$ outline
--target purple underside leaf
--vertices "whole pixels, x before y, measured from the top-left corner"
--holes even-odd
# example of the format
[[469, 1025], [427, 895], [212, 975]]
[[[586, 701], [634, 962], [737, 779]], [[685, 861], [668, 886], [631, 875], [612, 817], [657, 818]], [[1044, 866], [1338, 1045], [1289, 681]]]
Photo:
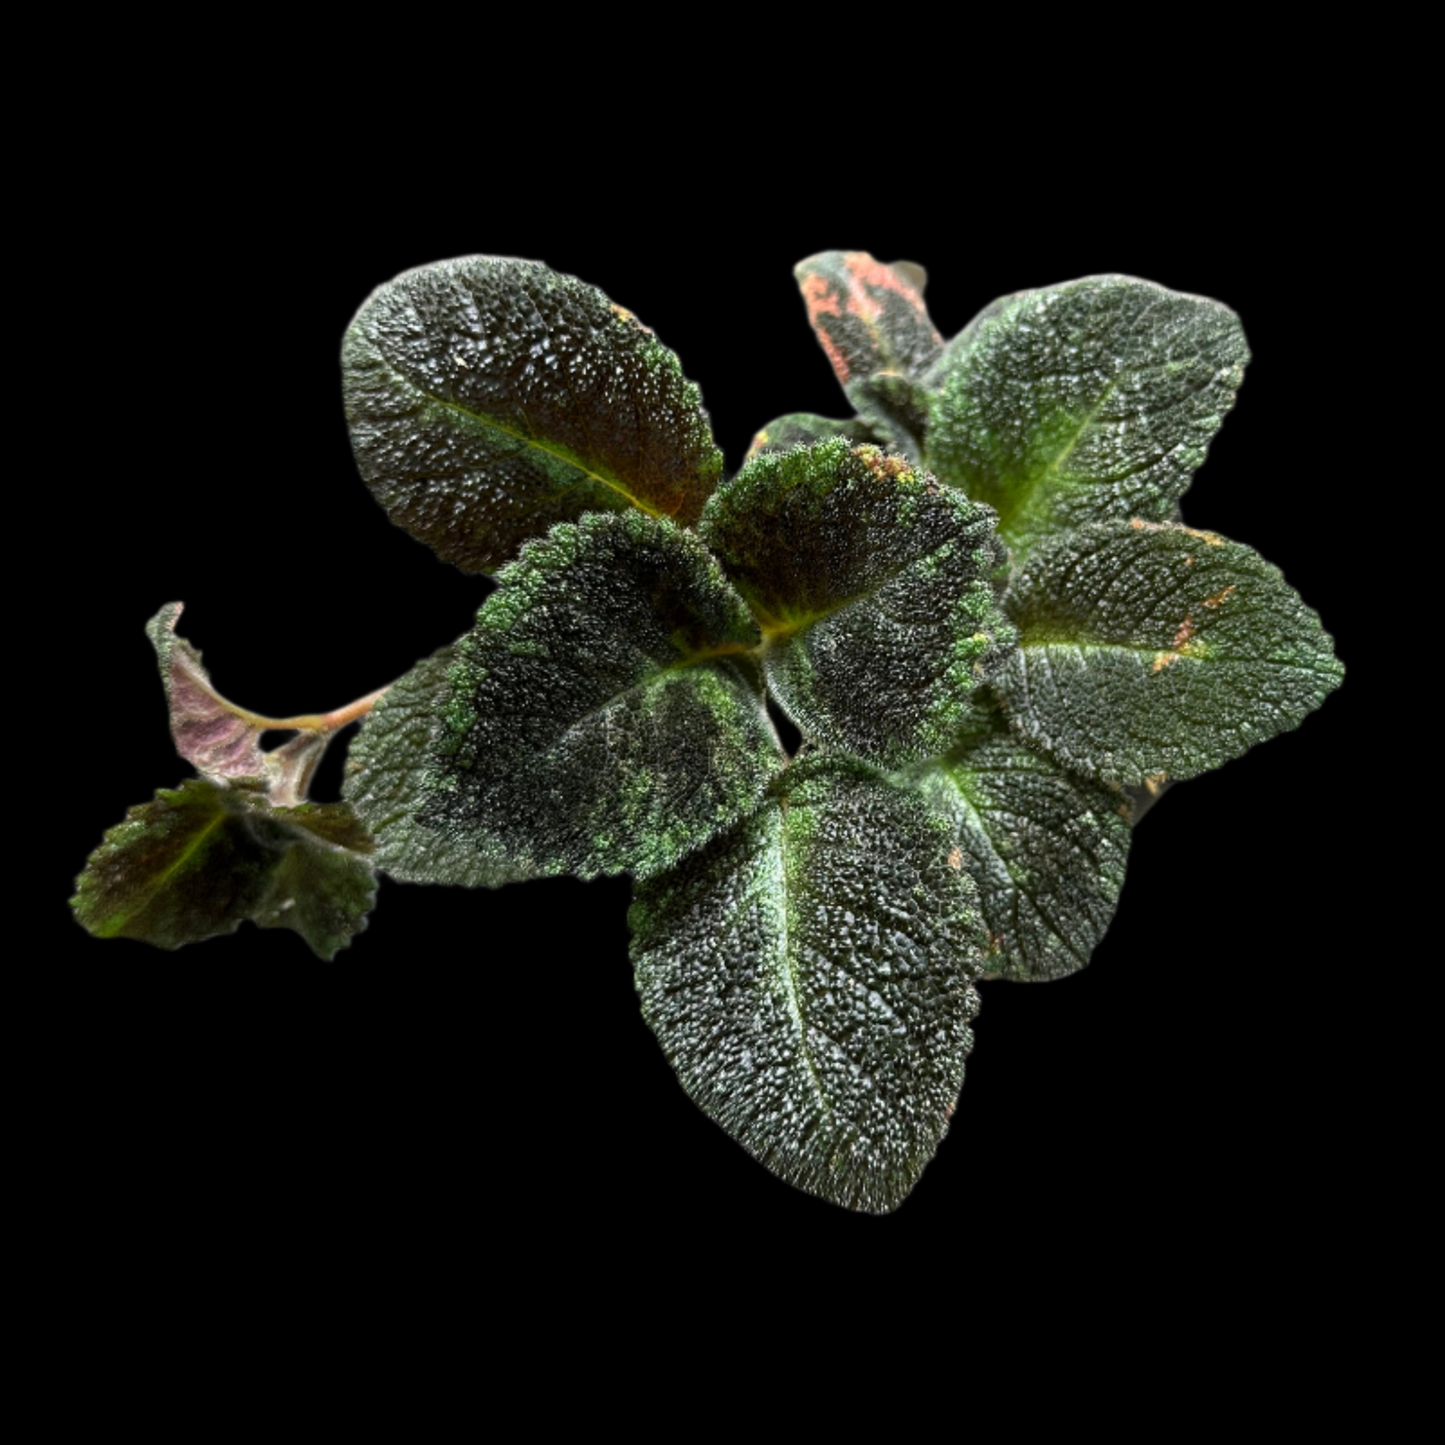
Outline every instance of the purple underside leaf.
[[215, 779], [265, 778], [268, 773], [267, 756], [259, 746], [263, 729], [253, 715], [222, 698], [213, 688], [198, 651], [174, 631], [184, 604], [175, 601], [164, 606], [147, 625], [147, 633], [156, 650], [167, 695], [171, 731], [179, 754], [206, 776]]

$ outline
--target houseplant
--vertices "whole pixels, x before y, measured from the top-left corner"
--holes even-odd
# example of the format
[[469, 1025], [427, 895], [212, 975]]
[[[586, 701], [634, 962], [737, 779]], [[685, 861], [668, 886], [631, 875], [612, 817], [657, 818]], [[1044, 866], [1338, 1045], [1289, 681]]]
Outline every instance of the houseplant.
[[[666, 573], [668, 587], [683, 587], [677, 568], [689, 568], [687, 587], [702, 588], [715, 612], [719, 606], [732, 618], [721, 624], [715, 616], [700, 649], [691, 638], [689, 658], [705, 655], [712, 718], [721, 717], [715, 694], [719, 687], [742, 696], [763, 681], [804, 726], [815, 748], [792, 772], [775, 752], [772, 764], [759, 758], [768, 750], [762, 709], [755, 709], [756, 725], [737, 755], [751, 769], [738, 796], [714, 801], [708, 821], [691, 834], [664, 840], [660, 853], [610, 853], [617, 820], [608, 815], [603, 828], [588, 824], [593, 843], [606, 832], [608, 847], [568, 851], [575, 838], [555, 845], [555, 828], [546, 837], [491, 838], [467, 845], [466, 882], [500, 882], [539, 869], [614, 872], [620, 865], [645, 876], [637, 916], [644, 999], [652, 985], [654, 1017], [674, 984], [646, 982], [649, 967], [656, 976], [673, 967], [678, 948], [666, 940], [677, 919], [689, 913], [677, 890], [695, 885], [699, 863], [762, 805], [769, 821], [758, 826], [784, 831], [792, 778], [820, 817], [855, 808], [837, 800], [850, 789], [876, 801], [868, 803], [866, 833], [870, 839], [901, 826], [891, 811], [901, 807], [924, 830], [950, 818], [954, 833], [938, 859], [917, 866], [932, 882], [915, 896], [937, 900], [953, 888], [958, 894], [942, 932], [950, 936], [942, 953], [954, 960], [955, 997], [948, 1004], [945, 1080], [929, 1095], [928, 1125], [896, 1155], [860, 1168], [839, 1165], [836, 1139], [822, 1158], [771, 1160], [783, 1173], [842, 1202], [871, 1208], [889, 1208], [906, 1192], [950, 1112], [968, 1036], [967, 1021], [977, 1002], [968, 980], [994, 971], [1042, 978], [1078, 965], [1105, 926], [1122, 878], [1122, 849], [1127, 844], [1118, 809], [1129, 810], [1122, 786], [1157, 786], [1160, 771], [1183, 775], [1229, 757], [1232, 744], [1214, 732], [1234, 735], [1234, 743], [1262, 735], [1269, 722], [1250, 707], [1260, 687], [1248, 648], [1261, 649], [1262, 622], [1276, 626], [1263, 648], [1267, 654], [1266, 693], [1285, 693], [1276, 722], [1294, 720], [1318, 701], [1336, 673], [1312, 621], [1282, 588], [1274, 573], [1214, 534], [1181, 531], [1169, 520], [1181, 484], [1203, 452], [1197, 431], [1208, 435], [1236, 385], [1244, 351], [1222, 309], [1117, 281], [1047, 291], [984, 318], [951, 353], [942, 353], [917, 302], [917, 288], [907, 270], [889, 271], [864, 258], [828, 255], [803, 270], [804, 289], [829, 353], [840, 367], [864, 419], [826, 428], [797, 418], [766, 427], [751, 467], [706, 503], [720, 467], [708, 454], [680, 380], [666, 404], [685, 411], [682, 426], [665, 435], [692, 446], [697, 496], [674, 506], [653, 496], [646, 510], [701, 516], [701, 536], [721, 559], [752, 611], [740, 610], [736, 593], [724, 600], [706, 557], [681, 533], [681, 541], [662, 524], [581, 517], [527, 555], [482, 612], [486, 621], [453, 671], [471, 668], [472, 694], [497, 674], [531, 613], [569, 607], [568, 569], [590, 566], [590, 550], [608, 550], [613, 577], [640, 564], [640, 549], [665, 560], [647, 563], [654, 581]], [[1006, 771], [1041, 768], [1072, 799], [1056, 832], [1066, 832], [1086, 814], [1095, 828], [1091, 868], [1101, 850], [1113, 852], [1095, 871], [1104, 885], [1098, 896], [1077, 904], [1085, 937], [1075, 938], [1069, 925], [1059, 930], [1032, 926], [1039, 943], [1027, 946], [998, 924], [998, 907], [1018, 911], [1020, 893], [996, 867], [994, 913], [989, 914], [987, 864], [961, 803], [979, 777], [998, 768], [969, 767], [965, 761], [1004, 751]], [[1038, 706], [1037, 671], [1055, 669], [1062, 654], [1106, 645], [1145, 659], [1133, 673], [1114, 668], [1106, 675], [1106, 687], [1124, 688], [1109, 716], [1177, 716], [1177, 708], [1133, 703], [1139, 688], [1195, 697], [1209, 682], [1181, 682], [1216, 643], [1235, 659], [1227, 668], [1247, 668], [1255, 680], [1246, 688], [1217, 691], [1184, 739], [1162, 738], [1163, 754], [1135, 748], [1123, 758], [1116, 742], [1066, 725], [1068, 718], [1093, 716], [1065, 707], [1061, 714]], [[1168, 448], [1138, 468], [1124, 443], [1105, 437], [1092, 420], [1063, 437], [1060, 420], [1088, 415], [1098, 396], [1081, 408], [1051, 395], [1048, 411], [1027, 412], [1032, 380], [1060, 372], [1022, 339], [1042, 329], [1045, 347], [1068, 348], [1071, 336], [1083, 335], [1085, 349], [1105, 344], [1105, 351], [1069, 361], [1064, 374], [1085, 379], [1111, 365], [1129, 370], [1123, 389], [1135, 388], [1131, 405], [1142, 417], [1186, 413]], [[436, 455], [436, 447], [424, 438], [417, 443], [414, 408], [411, 418], [368, 390], [375, 378], [376, 362], [353, 359], [353, 427], [370, 435], [362, 438], [363, 470], [392, 504], [406, 511], [405, 473], [417, 471], [418, 456]], [[1104, 454], [1118, 475], [1146, 479], [1142, 488], [1126, 487], [1123, 510], [1073, 511], [1061, 518], [1038, 504], [1036, 478], [1026, 506], [1008, 489], [1024, 474], [1034, 451], [1051, 449], [1042, 471], [1080, 451]], [[361, 778], [351, 791], [382, 837], [382, 860], [393, 872], [405, 873], [414, 863], [412, 834], [387, 842], [396, 814], [385, 816], [368, 781], [394, 772], [394, 759], [378, 755], [403, 717], [395, 700], [409, 694], [405, 686], [377, 710], [378, 726], [368, 725], [361, 748]], [[1096, 613], [1059, 612], [1057, 599], [1074, 595], [1060, 580], [1102, 567], [1106, 576], [1150, 573], [1156, 578], [1133, 612], [1122, 620], [1124, 636], [1101, 636]], [[1101, 343], [1076, 316], [1080, 308], [1111, 316], [1126, 312], [1124, 333], [1138, 327], [1139, 316], [1173, 308], [1178, 316], [1160, 332], [1144, 331], [1142, 358], [1126, 351], [1111, 361], [1107, 342]], [[412, 285], [454, 287], [460, 274], [464, 290], [530, 289], [542, 300], [557, 283], [533, 272], [474, 266], [463, 273], [432, 270]], [[831, 541], [824, 547], [829, 565], [789, 572], [810, 537], [822, 536], [818, 514], [869, 520], [873, 530], [855, 540], [841, 570]], [[493, 731], [483, 747], [476, 718], [456, 719], [452, 752], [471, 753], [463, 789], [497, 802], [499, 781], [494, 775], [479, 783], [475, 760], [496, 757], [503, 736]], [[930, 653], [917, 647], [877, 652], [879, 631], [897, 622], [900, 605], [914, 627], [935, 630], [939, 612], [956, 609]], [[1007, 431], [1009, 419], [1032, 416], [1031, 430], [990, 476], [988, 449], [979, 439]], [[886, 712], [889, 725], [879, 728], [877, 700], [895, 679], [900, 655], [926, 659]], [[889, 553], [887, 540], [914, 526], [927, 539], [912, 553], [904, 552], [887, 578], [868, 570]], [[987, 518], [946, 484], [962, 482], [1004, 511], [1003, 545], [994, 539]], [[388, 340], [376, 313], [353, 332], [353, 351], [377, 350]], [[605, 301], [575, 302], [604, 328], [615, 324], [635, 339], [634, 323], [607, 308]], [[169, 638], [174, 615], [163, 616], [155, 628], [175, 684], [175, 669], [190, 660]], [[1197, 606], [1158, 610], [1179, 587], [1178, 576], [1202, 579]], [[449, 844], [461, 840], [459, 814], [434, 814], [429, 832]], [[1083, 602], [1117, 612], [1130, 599], [1094, 588]], [[423, 371], [438, 354], [458, 361], [468, 371], [467, 355], [423, 342]], [[1094, 782], [1080, 791], [1057, 768], [1061, 758], [1077, 771], [1093, 771]], [[286, 898], [266, 893], [262, 905], [268, 922], [283, 919]], [[831, 430], [835, 435], [806, 452], [772, 450]], [[715, 742], [735, 741], [739, 718], [748, 714], [735, 705]], [[994, 405], [989, 388], [1002, 376], [1021, 393]], [[784, 500], [811, 495], [814, 506], [805, 526]], [[659, 362], [651, 342], [637, 342], [645, 359], [638, 374], [655, 375]], [[513, 549], [459, 558], [469, 565], [496, 566]], [[435, 673], [422, 673], [410, 691], [430, 703]], [[825, 591], [853, 569], [845, 607]], [[449, 880], [462, 875], [424, 859], [417, 871]], [[978, 874], [985, 896], [976, 909], [962, 880]], [[627, 787], [657, 771], [658, 756], [632, 770]], [[1086, 881], [1081, 870], [1062, 890], [1077, 903]], [[1098, 672], [1075, 669], [1091, 693], [1098, 688]], [[544, 631], [527, 644], [533, 655], [552, 644]], [[1088, 490], [1075, 468], [1062, 478], [1070, 488]], [[907, 700], [923, 693], [928, 705], [910, 717]], [[688, 798], [696, 796], [696, 777], [688, 776], [678, 788]], [[478, 713], [475, 696], [445, 704]], [[1141, 425], [1147, 450], [1155, 450], [1153, 425]], [[501, 815], [526, 819], [528, 807], [501, 808]], [[490, 702], [480, 712], [483, 726], [500, 714]], [[955, 947], [952, 934], [964, 936], [977, 926], [977, 939]], [[794, 528], [786, 553], [776, 552], [777, 538]], [[980, 356], [992, 358], [981, 383], [975, 374]], [[841, 657], [844, 669], [830, 677], [824, 664]], [[207, 828], [223, 809], [213, 794]], [[845, 613], [848, 625], [840, 641], [834, 619]], [[902, 836], [884, 852], [907, 855]], [[1050, 311], [1066, 315], [1063, 332], [1050, 321]], [[1209, 318], [1206, 342], [1199, 342], [1200, 315]], [[660, 1022], [666, 1044], [677, 1022]], [[769, 525], [759, 530], [749, 520], [765, 513]], [[767, 636], [743, 635], [760, 621]], [[579, 449], [565, 440], [550, 455]], [[748, 1141], [766, 1157], [772, 1144]], [[564, 800], [577, 794], [575, 780], [563, 790]], [[945, 484], [942, 488], [926, 468], [933, 465]], [[1007, 595], [998, 596], [1011, 565]], [[907, 586], [895, 587], [898, 576], [908, 572]], [[457, 775], [442, 788], [455, 794]], [[676, 467], [658, 469], [658, 475], [676, 475]], [[547, 365], [547, 352], [538, 353], [537, 365]], [[1301, 656], [1281, 661], [1282, 649]], [[830, 871], [826, 858], [814, 870]], [[697, 607], [689, 603], [688, 617], [695, 618]], [[715, 768], [697, 776], [716, 777]], [[608, 594], [612, 583], [598, 584]]]

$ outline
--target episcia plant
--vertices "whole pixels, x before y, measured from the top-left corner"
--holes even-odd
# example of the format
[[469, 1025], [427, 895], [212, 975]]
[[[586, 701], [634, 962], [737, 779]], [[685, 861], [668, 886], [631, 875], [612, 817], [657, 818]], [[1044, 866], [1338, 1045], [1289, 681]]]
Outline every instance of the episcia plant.
[[[850, 1208], [886, 1212], [906, 1197], [949, 1125], [971, 1047], [981, 979], [1051, 980], [1083, 967], [1108, 926], [1122, 885], [1132, 826], [1164, 784], [1212, 769], [1301, 720], [1341, 680], [1328, 635], [1277, 571], [1246, 546], [1181, 524], [1178, 503], [1237, 390], [1248, 355], [1237, 317], [1223, 305], [1122, 276], [1100, 276], [1000, 299], [946, 344], [928, 320], [919, 268], [833, 251], [797, 267], [810, 320], [856, 414], [845, 421], [795, 414], [767, 424], [729, 481], [696, 388], [650, 331], [592, 287], [532, 262], [474, 256], [410, 271], [371, 295], [344, 338], [345, 405], [361, 475], [394, 521], [463, 571], [496, 574], [471, 631], [380, 692], [327, 715], [264, 719], [219, 697], [169, 605], [151, 623], [178, 749], [201, 775], [132, 810], [90, 858], [73, 904], [87, 929], [173, 946], [254, 923], [294, 929], [328, 959], [364, 925], [379, 869], [397, 879], [492, 888], [546, 875], [632, 875], [632, 957], [642, 1010], [690, 1096], [765, 1165], [793, 1184]], [[330, 736], [359, 718], [340, 804], [306, 802], [307, 780]], [[784, 717], [802, 738], [791, 757], [774, 722]], [[296, 737], [265, 752], [261, 734], [279, 727]]]

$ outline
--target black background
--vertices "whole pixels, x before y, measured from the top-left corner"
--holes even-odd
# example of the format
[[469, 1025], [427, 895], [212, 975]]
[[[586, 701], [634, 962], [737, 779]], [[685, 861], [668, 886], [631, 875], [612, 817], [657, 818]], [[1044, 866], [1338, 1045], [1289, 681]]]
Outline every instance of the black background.
[[[1366, 726], [1365, 629], [1355, 601], [1366, 531], [1339, 458], [1314, 441], [1331, 411], [1340, 321], [1299, 281], [1302, 196], [1221, 189], [1211, 202], [1171, 185], [1136, 188], [1127, 215], [970, 180], [904, 201], [897, 185], [848, 170], [774, 186], [746, 168], [690, 182], [603, 166], [594, 180], [379, 169], [317, 153], [260, 156], [243, 147], [195, 175], [181, 164], [139, 169], [104, 226], [109, 244], [76, 256], [84, 284], [66, 295], [89, 379], [53, 441], [80, 466], [82, 488], [53, 497], [67, 576], [58, 624], [65, 819], [33, 861], [52, 995], [38, 1022], [62, 1194], [95, 1200], [102, 1240], [246, 1259], [348, 1253], [361, 1267], [490, 1273], [512, 1256], [581, 1280], [597, 1267], [659, 1259], [684, 1276], [781, 1254], [826, 1268], [841, 1249], [870, 1270], [910, 1261], [980, 1282], [998, 1261], [1048, 1272], [1084, 1256], [1124, 1270], [1290, 1278], [1314, 1269], [1316, 1237], [1299, 1226], [1332, 1191], [1331, 1139], [1353, 1119], [1342, 994], [1367, 943], [1341, 841], [1341, 772]], [[833, 246], [924, 263], [933, 320], [949, 336], [995, 295], [1108, 270], [1219, 298], [1240, 312], [1255, 355], [1240, 396], [1184, 504], [1186, 520], [1255, 546], [1319, 611], [1352, 675], [1302, 728], [1172, 792], [1140, 826], [1118, 915], [1087, 971], [1052, 985], [989, 984], [954, 1126], [911, 1198], [888, 1220], [852, 1216], [791, 1190], [752, 1161], [687, 1101], [639, 1015], [627, 958], [627, 881], [529, 883], [493, 894], [383, 884], [368, 930], [327, 965], [293, 934], [252, 929], [170, 954], [130, 941], [92, 941], [70, 919], [64, 902], [87, 853], [131, 805], [188, 774], [170, 746], [145, 620], [174, 598], [222, 693], [269, 714], [335, 707], [386, 682], [465, 629], [484, 591], [389, 525], [356, 476], [341, 410], [337, 351], [344, 327], [371, 289], [407, 267], [472, 251], [535, 258], [594, 283], [654, 329], [700, 386], [731, 472], [757, 426], [787, 410], [846, 411], [792, 283], [794, 261]], [[341, 745], [316, 792], [335, 793]]]

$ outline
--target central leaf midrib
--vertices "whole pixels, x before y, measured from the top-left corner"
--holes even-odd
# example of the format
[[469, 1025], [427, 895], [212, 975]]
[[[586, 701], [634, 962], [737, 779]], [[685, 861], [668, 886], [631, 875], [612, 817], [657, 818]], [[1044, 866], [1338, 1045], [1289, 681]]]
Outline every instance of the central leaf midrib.
[[[1034, 503], [1036, 495], [1048, 481], [1057, 477], [1060, 470], [1076, 448], [1084, 434], [1093, 424], [1119, 383], [1122, 371], [1111, 378], [1075, 430], [1065, 446], [1042, 468], [1021, 478], [1021, 485], [1006, 490], [1004, 494], [1009, 500], [1009, 506], [998, 506], [1000, 531], [1009, 526]], [[1071, 481], [1070, 485], [1088, 485], [1087, 482]]]
[[754, 607], [754, 615], [762, 632], [765, 648], [780, 646], [799, 633], [854, 604], [872, 599], [913, 567], [934, 557], [960, 539], [949, 538], [930, 551], [909, 559], [868, 588], [806, 615], [802, 620], [773, 625]]
[[829, 1115], [833, 1113], [833, 1105], [824, 1088], [808, 1037], [809, 1024], [805, 1016], [791, 944], [793, 931], [793, 907], [788, 865], [787, 832], [787, 811], [780, 805], [778, 856], [782, 893], [782, 929], [781, 952], [784, 964], [783, 975], [790, 1005], [798, 1026], [800, 1054], [823, 1112]]
[[650, 516], [660, 517], [669, 515], [638, 498], [616, 479], [591, 469], [574, 458], [527, 435], [495, 418], [473, 410], [453, 399], [437, 395], [423, 387], [383, 358], [390, 373], [428, 403], [457, 413], [480, 425], [496, 430], [575, 469], [584, 476], [616, 492], [632, 505]]
[[176, 872], [192, 858], [208, 837], [228, 816], [228, 810], [222, 805], [216, 809], [213, 817], [192, 839], [175, 859], [158, 875], [152, 876], [150, 890], [143, 901], [117, 915], [113, 915], [105, 921], [106, 936], [115, 936], [115, 931], [125, 926], [150, 905]]

